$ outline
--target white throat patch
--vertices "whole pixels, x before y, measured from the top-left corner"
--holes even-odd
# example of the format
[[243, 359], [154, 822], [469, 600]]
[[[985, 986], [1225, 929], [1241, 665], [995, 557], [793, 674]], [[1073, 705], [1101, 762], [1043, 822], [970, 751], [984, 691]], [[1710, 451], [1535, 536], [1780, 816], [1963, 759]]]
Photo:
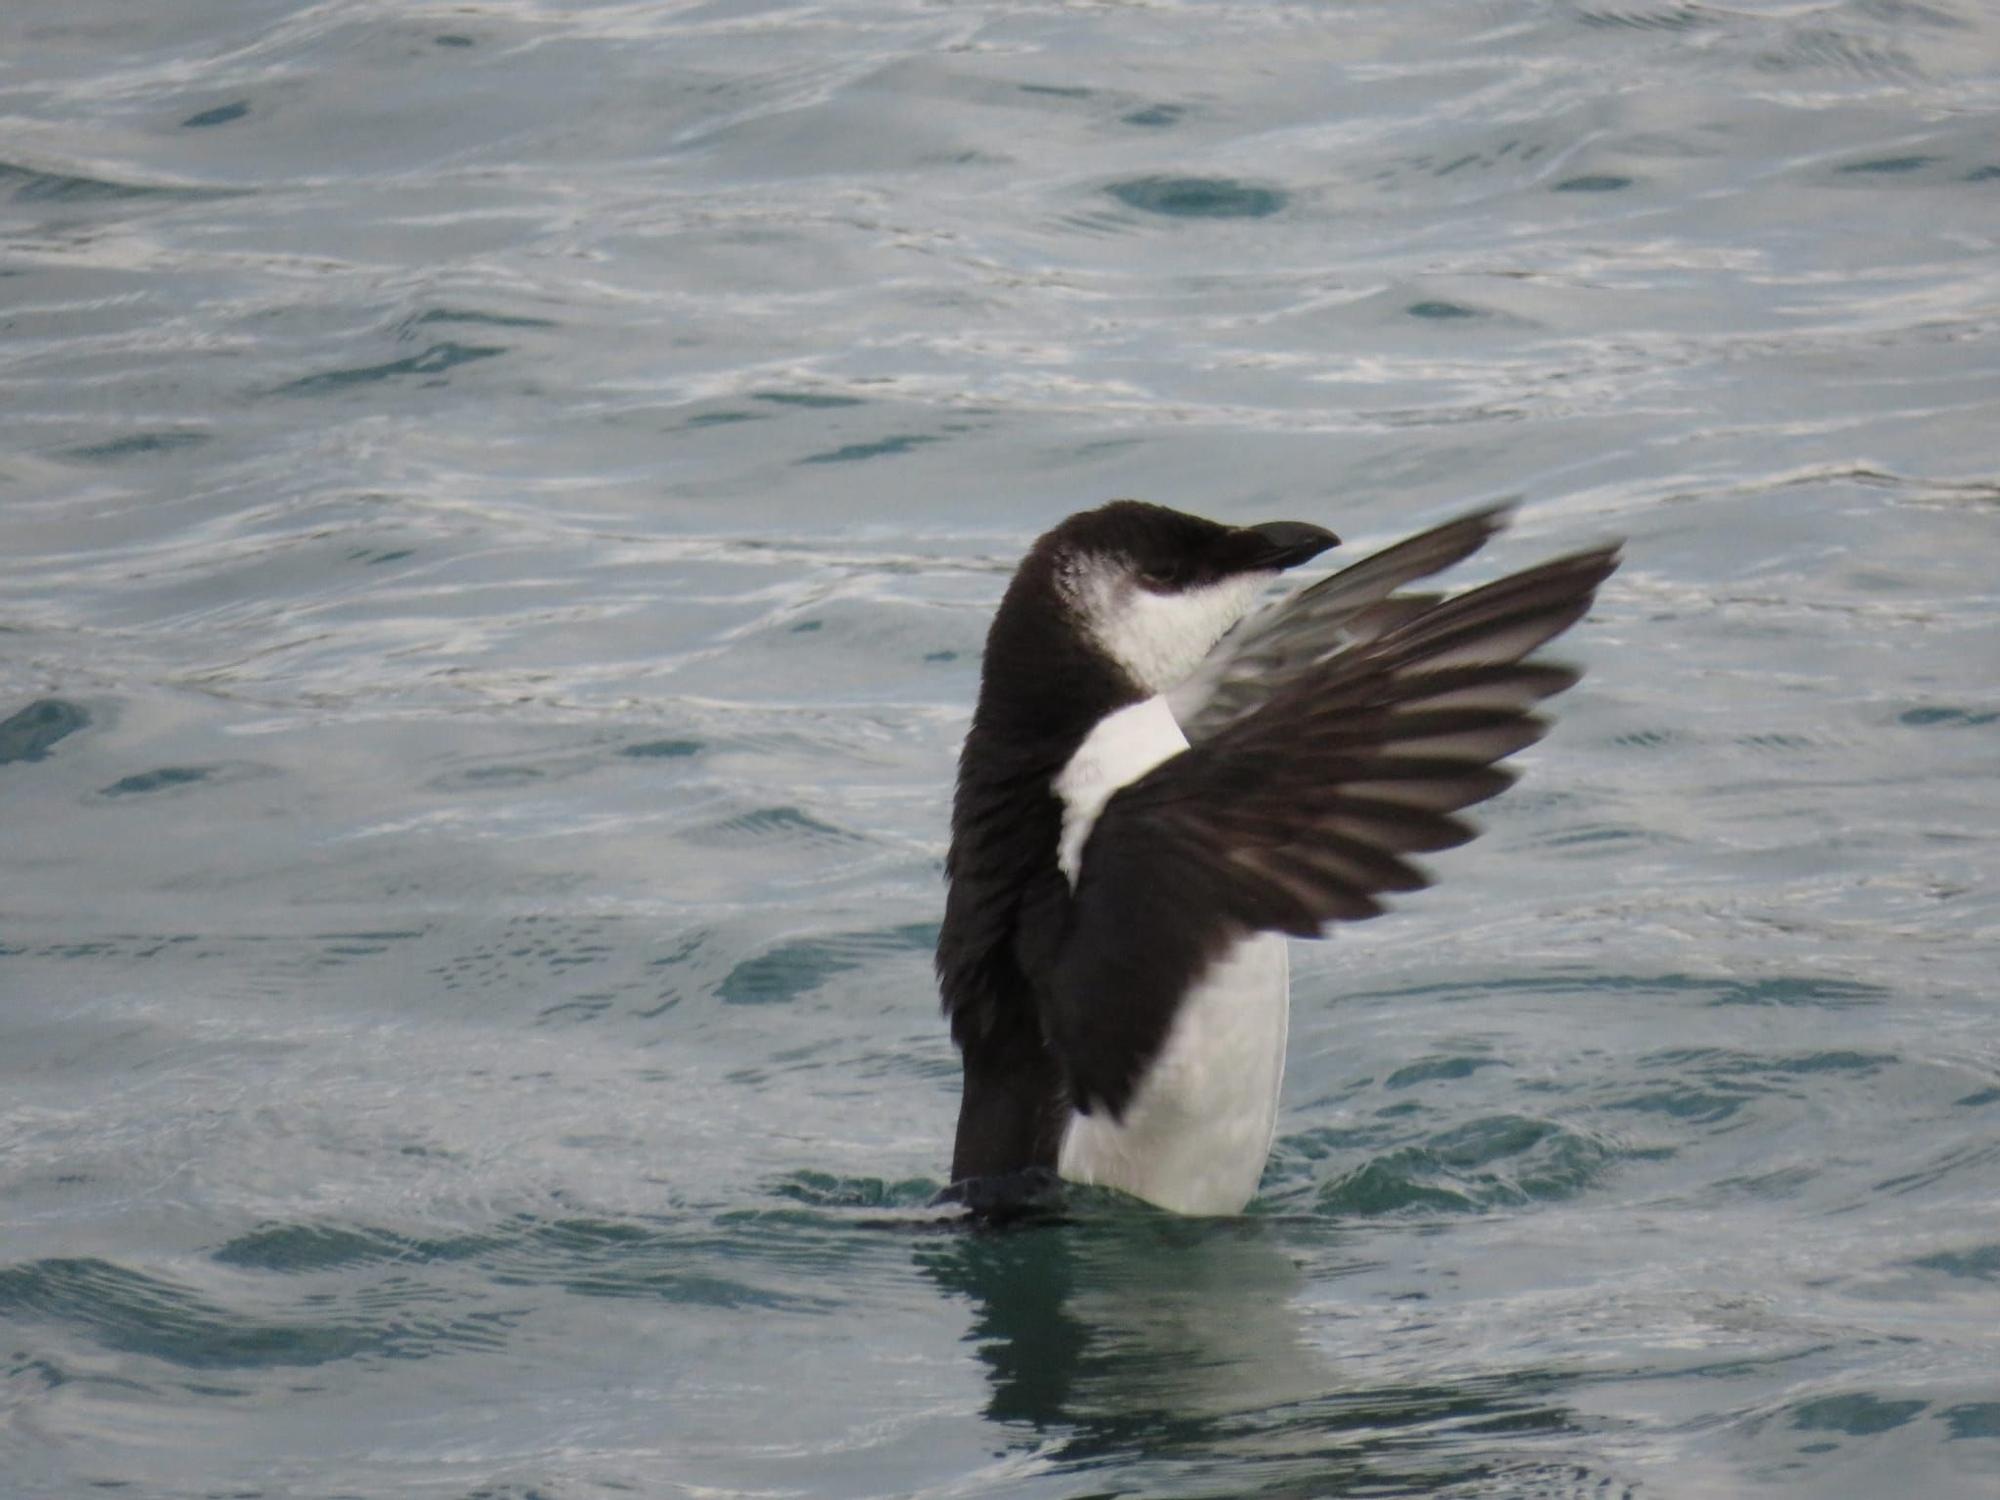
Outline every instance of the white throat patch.
[[1094, 641], [1149, 695], [1164, 692], [1187, 678], [1224, 634], [1242, 618], [1276, 574], [1275, 570], [1237, 574], [1211, 584], [1171, 593], [1156, 593], [1140, 584], [1128, 564], [1099, 553], [1067, 559], [1057, 575], [1057, 587]]

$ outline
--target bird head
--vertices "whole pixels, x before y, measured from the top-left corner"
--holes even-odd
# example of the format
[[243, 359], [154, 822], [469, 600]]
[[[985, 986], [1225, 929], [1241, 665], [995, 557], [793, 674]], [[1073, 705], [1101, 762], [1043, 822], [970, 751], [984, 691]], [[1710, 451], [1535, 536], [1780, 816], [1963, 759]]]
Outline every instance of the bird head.
[[1166, 691], [1186, 678], [1227, 631], [1245, 615], [1280, 571], [1307, 561], [1339, 543], [1335, 534], [1311, 523], [1288, 521], [1232, 526], [1145, 502], [1121, 499], [1068, 518], [1038, 540], [1024, 568], [1038, 567], [1061, 608], [1084, 637], [1147, 696]]

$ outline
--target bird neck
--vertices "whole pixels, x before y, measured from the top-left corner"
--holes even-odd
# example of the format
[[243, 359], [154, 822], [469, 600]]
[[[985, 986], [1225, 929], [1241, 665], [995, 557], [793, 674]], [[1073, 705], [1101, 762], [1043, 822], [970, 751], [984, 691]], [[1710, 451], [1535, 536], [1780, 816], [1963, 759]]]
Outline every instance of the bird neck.
[[1143, 700], [1147, 693], [1076, 626], [1065, 607], [1050, 597], [1010, 590], [989, 631], [982, 669], [981, 688], [967, 744], [966, 769], [977, 759], [982, 768], [1004, 778], [1054, 775], [1100, 720], [1118, 709]]

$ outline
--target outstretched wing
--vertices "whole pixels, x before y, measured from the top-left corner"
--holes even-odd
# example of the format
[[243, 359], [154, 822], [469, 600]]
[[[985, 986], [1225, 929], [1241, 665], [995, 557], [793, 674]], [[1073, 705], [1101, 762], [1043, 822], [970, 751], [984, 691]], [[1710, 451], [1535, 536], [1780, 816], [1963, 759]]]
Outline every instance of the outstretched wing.
[[[1405, 856], [1454, 847], [1476, 832], [1453, 814], [1502, 792], [1514, 776], [1494, 763], [1537, 741], [1547, 729], [1534, 705], [1575, 684], [1575, 669], [1523, 659], [1579, 620], [1619, 560], [1615, 545], [1561, 558], [1448, 599], [1423, 598], [1387, 626], [1352, 637], [1331, 655], [1309, 657], [1263, 702], [1242, 712], [1110, 798], [1085, 843], [1067, 931], [1051, 967], [1045, 1023], [1077, 1108], [1122, 1114], [1141, 1073], [1162, 1046], [1186, 988], [1237, 937], [1261, 929], [1318, 937], [1331, 922], [1377, 916], [1382, 893], [1420, 889], [1429, 878]], [[1400, 569], [1385, 568], [1352, 587], [1361, 615], [1390, 601]], [[1473, 550], [1494, 525], [1487, 512], [1424, 556]], [[1326, 583], [1372, 568], [1375, 558]]]
[[1185, 682], [1168, 693], [1169, 705], [1191, 744], [1200, 744], [1290, 686], [1301, 673], [1341, 651], [1359, 647], [1441, 603], [1438, 595], [1394, 595], [1395, 589], [1448, 568], [1477, 551], [1509, 521], [1511, 506], [1501, 505], [1478, 510], [1407, 539], [1291, 595], [1239, 624]]

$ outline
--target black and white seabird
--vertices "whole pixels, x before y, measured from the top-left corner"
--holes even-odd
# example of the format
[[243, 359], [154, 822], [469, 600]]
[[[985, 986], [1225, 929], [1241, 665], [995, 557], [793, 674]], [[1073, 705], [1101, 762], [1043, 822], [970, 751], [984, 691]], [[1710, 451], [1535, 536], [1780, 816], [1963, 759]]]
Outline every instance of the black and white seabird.
[[1416, 891], [1429, 879], [1404, 857], [1458, 846], [1476, 831], [1454, 813], [1500, 793], [1514, 777], [1495, 763], [1539, 739], [1548, 727], [1532, 708], [1576, 683], [1574, 668], [1524, 659], [1579, 620], [1620, 559], [1615, 544], [1562, 557], [1454, 596], [1398, 590], [1469, 557], [1506, 523], [1505, 507], [1482, 510], [1413, 537], [1244, 618], [1276, 576], [1338, 544], [1332, 532], [1302, 521], [1235, 526], [1123, 499], [1070, 517], [1037, 540], [1015, 573], [989, 631], [978, 703], [959, 764], [937, 972], [965, 1075], [951, 1175], [971, 1203], [977, 1182], [1051, 1169], [1070, 1182], [1105, 1184], [1182, 1214], [1235, 1214], [1255, 1192], [1273, 1139], [1289, 1022], [1287, 936], [1321, 937], [1333, 922], [1379, 915], [1382, 893]]

